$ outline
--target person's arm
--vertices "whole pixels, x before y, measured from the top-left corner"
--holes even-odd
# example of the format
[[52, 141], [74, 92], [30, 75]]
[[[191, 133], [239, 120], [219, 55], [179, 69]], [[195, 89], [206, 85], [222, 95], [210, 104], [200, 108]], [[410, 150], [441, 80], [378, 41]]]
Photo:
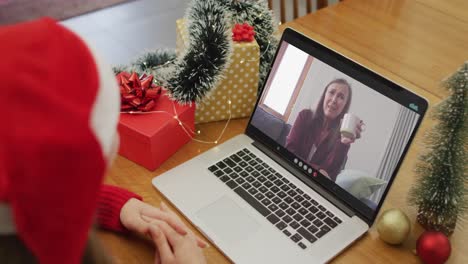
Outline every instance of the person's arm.
[[[143, 235], [147, 235], [152, 221], [157, 220], [163, 221], [169, 225], [181, 235], [185, 235], [191, 231], [175, 213], [169, 213], [169, 210], [162, 210], [151, 205], [143, 202], [141, 196], [119, 187], [107, 185], [102, 185], [98, 199], [97, 218], [98, 225], [102, 228], [114, 231], [121, 232], [131, 231]], [[198, 245], [202, 248], [206, 246], [206, 242], [197, 237]]]
[[101, 188], [98, 198], [97, 209], [96, 217], [97, 223], [101, 228], [105, 229], [119, 232], [123, 232], [127, 230], [122, 223], [120, 219], [120, 214], [123, 206], [132, 198], [142, 200], [142, 197], [138, 195], [121, 188], [114, 186], [104, 184]]

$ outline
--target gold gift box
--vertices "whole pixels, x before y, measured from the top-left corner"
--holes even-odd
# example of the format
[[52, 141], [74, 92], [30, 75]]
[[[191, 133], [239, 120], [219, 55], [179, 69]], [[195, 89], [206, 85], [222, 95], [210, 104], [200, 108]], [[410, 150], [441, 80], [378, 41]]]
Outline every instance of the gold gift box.
[[[195, 123], [204, 123], [214, 121], [225, 120], [229, 118], [229, 110], [231, 113], [231, 118], [240, 118], [250, 116], [256, 102], [257, 96], [259, 76], [259, 62], [260, 50], [256, 41], [249, 42], [233, 42], [233, 51], [231, 57], [231, 63], [223, 75], [223, 79], [219, 82], [217, 86], [212, 88], [208, 96], [204, 98], [202, 102], [197, 103], [195, 117]], [[176, 38], [176, 49], [177, 55], [182, 54], [188, 45], [188, 34], [185, 19], [180, 19], [176, 21], [177, 40]]]

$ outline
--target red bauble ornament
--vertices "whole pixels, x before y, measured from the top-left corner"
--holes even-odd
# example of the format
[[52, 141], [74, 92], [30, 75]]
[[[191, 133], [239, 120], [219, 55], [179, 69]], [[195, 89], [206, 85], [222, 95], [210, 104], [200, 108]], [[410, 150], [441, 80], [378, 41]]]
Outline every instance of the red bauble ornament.
[[432, 231], [426, 231], [421, 235], [417, 241], [416, 250], [418, 255], [422, 261], [426, 264], [441, 264], [445, 262], [449, 258], [451, 251], [451, 247], [450, 242], [446, 236], [442, 232]]

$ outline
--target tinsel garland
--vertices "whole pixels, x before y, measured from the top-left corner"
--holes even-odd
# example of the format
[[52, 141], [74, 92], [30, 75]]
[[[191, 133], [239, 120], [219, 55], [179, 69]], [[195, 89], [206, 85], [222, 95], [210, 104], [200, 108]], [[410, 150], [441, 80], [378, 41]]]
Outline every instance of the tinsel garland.
[[468, 158], [466, 151], [467, 147], [468, 129], [467, 115], [468, 109], [468, 61], [459, 71], [445, 81], [442, 85], [452, 93], [446, 100], [434, 108], [433, 117], [437, 119], [438, 123], [425, 137], [427, 148], [426, 152], [421, 156], [416, 168], [416, 173], [418, 177], [418, 183], [410, 190], [409, 203], [419, 207], [418, 221], [430, 229], [435, 229], [448, 234], [452, 232], [456, 222], [462, 215], [468, 211], [468, 179], [466, 169]]
[[223, 77], [224, 70], [229, 66], [232, 50], [231, 29], [234, 24], [246, 22], [254, 27], [256, 33], [255, 37], [260, 49], [260, 59], [259, 88], [263, 85], [271, 62], [274, 56], [277, 46], [276, 27], [272, 13], [265, 0], [247, 0], [243, 1], [237, 0], [192, 0], [186, 15], [189, 35], [189, 45], [184, 54], [176, 58], [173, 51], [156, 51], [145, 54], [141, 57], [130, 67], [117, 67], [113, 69], [117, 73], [124, 70], [150, 74], [156, 76], [158, 83], [168, 89], [175, 100], [183, 103], [200, 102]]
[[256, 33], [255, 38], [260, 48], [259, 87], [262, 87], [267, 75], [278, 45], [278, 39], [276, 33], [277, 28], [272, 11], [269, 9], [267, 1], [260, 0], [258, 1], [240, 1], [236, 0], [232, 1], [227, 0], [219, 2], [225, 2], [226, 7], [230, 9], [234, 23], [241, 23], [246, 22], [254, 27]]
[[176, 59], [176, 52], [172, 49], [157, 49], [152, 51], [151, 51], [144, 54], [134, 61], [131, 66], [121, 65], [114, 66], [113, 69], [114, 74], [116, 75], [123, 71], [132, 72], [137, 72], [138, 74], [147, 73], [151, 72], [159, 67], [169, 63]]
[[186, 103], [194, 101], [199, 101], [209, 92], [211, 88], [219, 82], [225, 69], [230, 64], [229, 57], [232, 51], [231, 32], [229, 13], [223, 6], [219, 4], [219, 0], [206, 0], [204, 1], [193, 1], [189, 7], [186, 16], [189, 35], [189, 44], [184, 54], [178, 57], [174, 64], [171, 65], [164, 70], [157, 73], [162, 79], [162, 85], [166, 87], [171, 93], [172, 97], [181, 102]]

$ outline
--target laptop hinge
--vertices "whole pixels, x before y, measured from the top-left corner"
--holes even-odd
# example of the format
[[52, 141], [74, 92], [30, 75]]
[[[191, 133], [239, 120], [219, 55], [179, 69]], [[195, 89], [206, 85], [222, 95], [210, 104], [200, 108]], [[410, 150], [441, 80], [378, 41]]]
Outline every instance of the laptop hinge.
[[289, 165], [280, 155], [272, 150], [261, 143], [254, 140], [255, 141], [251, 144], [267, 155], [284, 168], [294, 175], [303, 182], [338, 208], [350, 217], [355, 215], [359, 216], [348, 206], [344, 203], [337, 199], [332, 194], [317, 183], [314, 182], [307, 179], [307, 176], [304, 175], [301, 170], [299, 170], [293, 166]]

